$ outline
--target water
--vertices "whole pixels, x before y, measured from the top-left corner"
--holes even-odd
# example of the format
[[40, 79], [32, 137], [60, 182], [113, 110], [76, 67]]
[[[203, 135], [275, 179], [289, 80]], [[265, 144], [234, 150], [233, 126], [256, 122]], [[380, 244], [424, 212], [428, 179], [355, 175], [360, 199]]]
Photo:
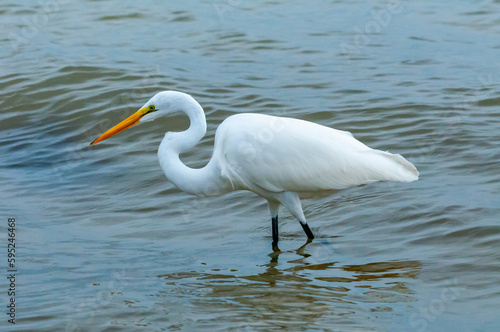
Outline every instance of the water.
[[[1, 239], [7, 244], [7, 217], [17, 219], [17, 324], [13, 327], [2, 313], [1, 330], [52, 331], [274, 330], [411, 331], [497, 331], [500, 324], [500, 245], [498, 168], [500, 136], [499, 108], [500, 4], [496, 1], [441, 3], [321, 1], [307, 6], [297, 1], [186, 1], [162, 5], [152, 1], [102, 1], [83, 3], [72, 1], [8, 1], [0, 4], [0, 106], [0, 179]], [[303, 230], [289, 214], [282, 211], [280, 250], [274, 253], [271, 247], [271, 226], [265, 201], [250, 192], [238, 192], [211, 199], [195, 199], [166, 182], [156, 159], [156, 150], [165, 131], [186, 129], [189, 121], [180, 115], [135, 127], [91, 148], [88, 144], [105, 130], [133, 112], [159, 90], [180, 90], [191, 94], [205, 107], [209, 135], [183, 159], [193, 167], [204, 166], [211, 154], [215, 129], [229, 115], [244, 112], [290, 116], [349, 131], [369, 146], [402, 154], [419, 168], [421, 180], [411, 183], [380, 183], [344, 190], [333, 196], [303, 202], [305, 214], [317, 239], [305, 246]], [[7, 304], [6, 277], [1, 277], [2, 310]], [[6, 250], [2, 249], [2, 276], [6, 274]]]

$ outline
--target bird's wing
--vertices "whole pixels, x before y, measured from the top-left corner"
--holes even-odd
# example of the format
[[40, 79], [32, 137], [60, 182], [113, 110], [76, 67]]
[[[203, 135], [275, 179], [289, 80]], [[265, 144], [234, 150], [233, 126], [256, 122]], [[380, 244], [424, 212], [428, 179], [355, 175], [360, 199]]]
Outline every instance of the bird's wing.
[[412, 181], [418, 179], [418, 173], [415, 167], [402, 156], [372, 149], [357, 140], [348, 132], [337, 130], [302, 120], [253, 114], [241, 114], [230, 117], [223, 122], [216, 133], [214, 155], [218, 159], [222, 174], [226, 177], [237, 187], [249, 189], [261, 188], [271, 192], [291, 191], [296, 192], [311, 192], [324, 190], [341, 189], [357, 185], [384, 180], [399, 181]]

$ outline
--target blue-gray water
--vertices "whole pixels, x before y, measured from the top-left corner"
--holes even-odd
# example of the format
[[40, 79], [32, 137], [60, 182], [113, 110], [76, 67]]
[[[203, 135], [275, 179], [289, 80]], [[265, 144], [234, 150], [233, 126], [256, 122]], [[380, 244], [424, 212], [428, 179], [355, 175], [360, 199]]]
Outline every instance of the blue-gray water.
[[[430, 1], [257, 1], [187, 1], [161, 4], [153, 1], [7, 1], [0, 3], [0, 238], [2, 242], [0, 292], [2, 330], [45, 331], [288, 330], [383, 331], [497, 331], [500, 325], [500, 228], [499, 224], [500, 98], [500, 3], [496, 1], [437, 3]], [[208, 136], [183, 159], [191, 166], [203, 166], [211, 156], [214, 131], [225, 118], [240, 111], [296, 117], [347, 131], [371, 147], [402, 154], [417, 166], [422, 176], [414, 183], [380, 183], [344, 190], [333, 196], [303, 202], [306, 217], [318, 238], [302, 249], [306, 237], [297, 221], [282, 211], [280, 253], [271, 249], [271, 226], [265, 201], [250, 192], [235, 192], [218, 198], [198, 199], [181, 192], [165, 180], [155, 156], [164, 131], [185, 129], [189, 121], [180, 115], [135, 127], [91, 148], [88, 144], [105, 130], [142, 106], [156, 92], [169, 89], [193, 94], [207, 112]], [[17, 325], [7, 324], [7, 220], [10, 216], [17, 219]]]

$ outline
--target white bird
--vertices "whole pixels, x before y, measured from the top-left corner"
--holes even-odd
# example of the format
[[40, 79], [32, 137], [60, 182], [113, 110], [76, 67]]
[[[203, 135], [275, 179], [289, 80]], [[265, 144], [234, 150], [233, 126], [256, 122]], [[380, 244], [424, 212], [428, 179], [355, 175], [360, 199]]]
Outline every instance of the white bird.
[[198, 169], [187, 167], [178, 156], [197, 145], [204, 136], [207, 128], [204, 110], [194, 98], [187, 94], [174, 91], [165, 91], [156, 94], [138, 111], [104, 133], [90, 144], [93, 145], [137, 124], [153, 120], [161, 116], [183, 111], [190, 118], [190, 127], [184, 132], [167, 132], [159, 146], [158, 157], [162, 169], [168, 180], [184, 192], [200, 196], [216, 196], [236, 190], [249, 190], [266, 199], [271, 213], [273, 243], [278, 242], [278, 213], [280, 205], [284, 206], [300, 223], [309, 239], [314, 239], [303, 212], [300, 199], [328, 194], [335, 190], [380, 181], [391, 181], [410, 182], [418, 179], [419, 174], [415, 166], [400, 155], [372, 149], [354, 138], [351, 133], [334, 129], [310, 122], [296, 119], [249, 113], [230, 116], [221, 123], [216, 132], [212, 158], [205, 167]]

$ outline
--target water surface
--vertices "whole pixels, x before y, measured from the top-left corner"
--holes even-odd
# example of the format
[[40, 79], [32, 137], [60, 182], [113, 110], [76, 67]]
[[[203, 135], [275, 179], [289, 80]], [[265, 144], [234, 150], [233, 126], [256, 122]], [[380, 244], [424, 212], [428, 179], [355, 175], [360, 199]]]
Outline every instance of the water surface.
[[[498, 174], [500, 136], [499, 107], [500, 9], [498, 1], [439, 3], [322, 1], [307, 6], [298, 1], [187, 1], [162, 5], [152, 1], [108, 1], [72, 2], [3, 1], [0, 7], [0, 128], [0, 202], [2, 243], [7, 242], [6, 218], [17, 218], [18, 267], [16, 329], [26, 331], [90, 331], [238, 330], [439, 331], [497, 331], [500, 324], [500, 227], [498, 223], [500, 186]], [[302, 228], [286, 211], [282, 211], [280, 253], [271, 249], [271, 226], [265, 201], [250, 192], [234, 192], [218, 198], [200, 199], [184, 194], [166, 181], [156, 159], [157, 148], [166, 130], [184, 130], [190, 123], [180, 115], [135, 127], [91, 148], [88, 144], [105, 130], [142, 106], [155, 92], [170, 89], [191, 93], [206, 110], [208, 135], [182, 159], [193, 167], [203, 166], [211, 156], [214, 131], [228, 115], [244, 112], [289, 116], [347, 130], [369, 146], [401, 154], [414, 163], [422, 176], [414, 183], [379, 183], [342, 191], [332, 196], [303, 202], [305, 214], [317, 239], [306, 246]], [[1, 278], [2, 303], [6, 304], [7, 283]], [[12, 330], [4, 316], [0, 324], [4, 330]]]

